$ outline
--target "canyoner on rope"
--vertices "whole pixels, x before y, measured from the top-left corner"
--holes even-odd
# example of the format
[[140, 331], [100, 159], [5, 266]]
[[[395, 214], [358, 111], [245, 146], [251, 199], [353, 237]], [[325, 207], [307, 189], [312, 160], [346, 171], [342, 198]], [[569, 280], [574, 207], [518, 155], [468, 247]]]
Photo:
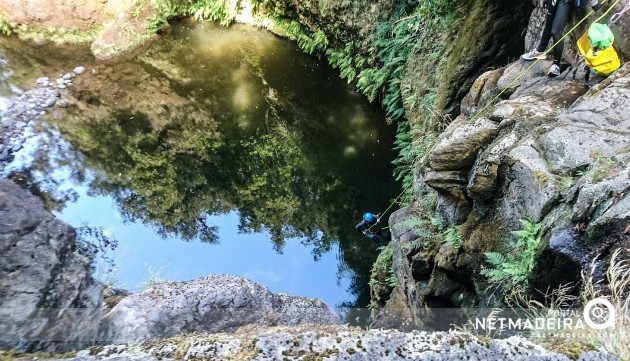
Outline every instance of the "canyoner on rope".
[[368, 238], [375, 242], [379, 246], [383, 246], [390, 242], [391, 236], [390, 232], [385, 229], [379, 229], [377, 225], [381, 219], [376, 215], [368, 212], [364, 214], [362, 220], [357, 224], [355, 225], [355, 229], [364, 234]]
[[588, 86], [591, 70], [595, 72], [597, 75], [605, 77], [610, 75], [621, 66], [621, 61], [618, 53], [614, 46], [614, 34], [607, 25], [599, 23], [593, 23], [585, 34], [577, 40], [577, 45], [580, 55], [584, 58], [586, 72], [584, 81], [584, 85]]

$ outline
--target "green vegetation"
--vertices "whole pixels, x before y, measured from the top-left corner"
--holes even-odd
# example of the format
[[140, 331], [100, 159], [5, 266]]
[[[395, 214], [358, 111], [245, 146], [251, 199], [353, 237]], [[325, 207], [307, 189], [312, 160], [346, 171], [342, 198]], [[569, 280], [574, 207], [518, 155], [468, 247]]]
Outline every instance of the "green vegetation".
[[482, 268], [481, 275], [485, 276], [495, 286], [504, 288], [510, 290], [520, 287], [527, 287], [529, 277], [534, 267], [534, 262], [541, 240], [542, 223], [534, 223], [528, 220], [521, 220], [522, 228], [519, 230], [510, 232], [516, 237], [516, 243], [512, 252], [505, 255], [497, 252], [491, 252], [485, 253], [487, 261], [491, 266], [488, 268]]
[[589, 179], [593, 182], [597, 182], [602, 179], [608, 177], [612, 175], [618, 163], [612, 158], [608, 158], [603, 156], [597, 156], [592, 163], [590, 163], [585, 169], [577, 171], [576, 175], [580, 177], [585, 177]]
[[378, 284], [385, 285], [391, 288], [395, 287], [397, 280], [395, 272], [393, 269], [393, 250], [389, 244], [381, 248], [382, 249], [373, 265], [371, 272], [371, 277], [369, 283], [370, 287], [374, 287]]
[[462, 240], [457, 231], [454, 225], [451, 225], [451, 226], [445, 229], [442, 233], [445, 242], [453, 248], [453, 249], [458, 250], [462, 247]]
[[23, 24], [15, 29], [14, 32], [18, 32], [21, 39], [29, 41], [43, 38], [57, 43], [76, 44], [87, 44], [94, 40], [101, 29], [96, 26], [90, 29], [67, 29], [50, 27], [48, 28], [40, 28]]
[[291, 20], [280, 16], [275, 15], [270, 18], [272, 22], [271, 28], [276, 32], [292, 40], [297, 41], [299, 47], [305, 52], [311, 55], [320, 55], [325, 51], [329, 44], [326, 36], [323, 31], [312, 32], [306, 27], [295, 20]]
[[462, 247], [462, 240], [456, 229], [455, 225], [448, 225], [446, 221], [440, 217], [434, 215], [429, 217], [425, 214], [416, 217], [410, 218], [397, 224], [397, 227], [401, 227], [407, 229], [413, 229], [414, 233], [417, 237], [414, 242], [403, 244], [404, 253], [411, 254], [421, 249], [427, 250], [439, 248], [444, 243], [450, 245], [453, 249], [458, 250]]
[[[440, 112], [435, 109], [437, 75], [432, 74], [428, 77], [431, 86], [419, 94], [415, 93], [404, 96], [401, 87], [404, 71], [409, 57], [415, 55], [427, 57], [431, 63], [438, 64], [447, 43], [443, 40], [454, 20], [453, 10], [456, 3], [452, 0], [433, 0], [418, 2], [411, 0], [397, 1], [390, 18], [378, 24], [371, 35], [369, 47], [338, 33], [338, 29], [329, 27], [313, 32], [297, 21], [295, 11], [271, 0], [256, 1], [257, 8], [271, 15], [274, 31], [297, 41], [299, 46], [307, 53], [317, 55], [325, 53], [332, 67], [339, 70], [340, 76], [350, 83], [355, 81], [358, 91], [367, 96], [370, 102], [379, 101], [385, 109], [389, 123], [397, 123], [397, 134], [395, 145], [399, 155], [395, 162], [395, 178], [403, 183], [403, 188], [408, 189], [407, 200], [410, 196], [414, 165], [417, 159], [428, 151], [439, 129]], [[426, 115], [426, 123], [412, 126], [406, 120], [406, 109], [410, 107], [423, 107], [420, 111]], [[319, 7], [323, 13], [333, 5], [322, 2]]]
[[164, 272], [167, 266], [161, 265], [159, 267], [155, 268], [145, 263], [145, 267], [147, 270], [148, 274], [145, 280], [142, 282], [141, 287], [142, 290], [145, 290], [149, 288], [154, 285], [166, 283], [169, 281], [164, 277]]
[[[396, 167], [395, 176], [402, 184], [405, 189], [411, 189], [416, 160], [426, 153], [432, 144], [438, 131], [436, 117], [439, 113], [434, 110], [435, 88], [428, 88], [423, 94], [413, 93], [404, 97], [402, 86], [403, 73], [409, 57], [419, 53], [437, 62], [447, 42], [440, 42], [440, 33], [446, 33], [453, 20], [452, 10], [454, 1], [444, 0], [423, 1], [410, 13], [405, 12], [406, 6], [399, 7], [397, 16], [392, 17], [389, 21], [379, 24], [373, 36], [373, 45], [378, 59], [375, 65], [367, 67], [358, 74], [357, 87], [372, 101], [378, 96], [381, 100], [390, 122], [398, 121], [395, 148], [399, 154], [394, 163]], [[414, 106], [421, 106], [420, 112], [426, 116], [423, 122], [411, 124], [405, 119], [406, 109]], [[356, 63], [362, 63], [363, 57]], [[435, 42], [429, 43], [432, 38]]]
[[169, 20], [188, 16], [192, 16], [198, 20], [209, 20], [216, 21], [225, 26], [230, 25], [234, 20], [238, 12], [240, 1], [220, 0], [198, 0], [194, 1], [180, 0], [152, 0], [152, 3], [158, 10], [159, 15], [150, 22], [149, 31], [155, 32], [160, 30], [167, 26]]
[[2, 34], [8, 36], [12, 35], [13, 34], [13, 30], [10, 24], [0, 15], [0, 34]]

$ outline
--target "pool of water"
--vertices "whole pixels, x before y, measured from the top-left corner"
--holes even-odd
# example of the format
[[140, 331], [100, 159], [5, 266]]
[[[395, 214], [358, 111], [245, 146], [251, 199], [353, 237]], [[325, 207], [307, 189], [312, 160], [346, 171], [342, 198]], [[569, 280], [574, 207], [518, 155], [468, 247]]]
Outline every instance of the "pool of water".
[[23, 48], [4, 39], [6, 55], [13, 70], [15, 82], [25, 84], [42, 75], [54, 77], [80, 64], [88, 69], [63, 95], [71, 102], [67, 109], [56, 108], [29, 129], [30, 136], [6, 174], [40, 195], [58, 217], [77, 227], [85, 226], [100, 230], [102, 236], [115, 239], [119, 247], [107, 253], [115, 265], [113, 271], [101, 264], [96, 272], [101, 278], [135, 291], [152, 279], [188, 280], [214, 273], [239, 274], [278, 292], [320, 298], [332, 307], [365, 307], [369, 302], [369, 271], [378, 251], [375, 246], [352, 229], [363, 211], [383, 211], [400, 187], [392, 181], [393, 130], [386, 125], [382, 111], [353, 91], [324, 61], [303, 54], [294, 44], [252, 27], [236, 25], [226, 29], [211, 23], [182, 22], [139, 54], [114, 62], [94, 62], [85, 48]]

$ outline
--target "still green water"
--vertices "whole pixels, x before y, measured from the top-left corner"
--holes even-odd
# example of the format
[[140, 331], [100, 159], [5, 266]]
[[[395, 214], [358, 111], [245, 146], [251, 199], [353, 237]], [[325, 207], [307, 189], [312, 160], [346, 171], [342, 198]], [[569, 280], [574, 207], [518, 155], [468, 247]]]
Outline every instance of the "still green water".
[[[111, 64], [92, 61], [84, 48], [45, 48], [11, 53], [9, 48], [7, 58], [24, 63], [24, 68], [15, 65], [15, 79], [30, 81], [40, 75], [58, 76], [63, 70], [59, 64], [65, 62], [67, 71], [80, 64], [89, 69], [64, 93], [71, 100], [69, 108], [52, 111], [47, 124], [34, 127], [37, 141], [32, 141], [14, 165], [12, 177], [39, 189], [60, 217], [74, 224], [77, 217], [94, 227], [106, 227], [103, 213], [113, 212], [123, 224], [140, 228], [131, 231], [121, 226], [113, 234], [124, 248], [125, 238], [156, 238], [151, 247], [171, 247], [173, 258], [164, 260], [177, 268], [180, 263], [203, 268], [199, 273], [222, 272], [222, 267], [194, 266], [190, 259], [211, 255], [254, 234], [267, 240], [241, 244], [249, 249], [212, 260], [213, 264], [229, 263], [236, 274], [250, 275], [233, 265], [242, 264], [242, 270], [264, 264], [262, 247], [287, 254], [296, 247], [308, 249], [309, 257], [272, 258], [274, 263], [325, 263], [337, 276], [337, 282], [316, 283], [304, 278], [303, 284], [290, 290], [267, 284], [273, 291], [296, 293], [323, 298], [331, 307], [343, 305], [365, 307], [369, 302], [369, 272], [378, 250], [352, 228], [364, 211], [379, 212], [387, 207], [400, 188], [392, 181], [393, 129], [386, 125], [383, 112], [354, 91], [324, 61], [303, 54], [295, 44], [255, 28], [238, 25], [226, 28], [210, 23], [182, 22], [138, 55]], [[184, 242], [208, 245], [190, 255], [180, 254]], [[328, 296], [333, 288], [349, 297]], [[126, 279], [121, 265], [117, 279]], [[111, 212], [103, 203], [116, 204]], [[158, 239], [177, 240], [166, 244]], [[134, 262], [133, 255], [122, 262]], [[325, 257], [332, 251], [336, 257]]]

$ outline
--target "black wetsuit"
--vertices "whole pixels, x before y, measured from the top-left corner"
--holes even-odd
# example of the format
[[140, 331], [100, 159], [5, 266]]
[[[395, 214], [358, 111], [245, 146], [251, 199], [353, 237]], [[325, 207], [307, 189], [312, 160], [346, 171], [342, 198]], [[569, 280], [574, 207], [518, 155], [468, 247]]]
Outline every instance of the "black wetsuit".
[[389, 232], [385, 230], [380, 230], [376, 225], [377, 220], [373, 219], [372, 221], [363, 220], [356, 225], [355, 224], [355, 229], [360, 232], [373, 241], [379, 246], [382, 246], [388, 243], [391, 237]]

